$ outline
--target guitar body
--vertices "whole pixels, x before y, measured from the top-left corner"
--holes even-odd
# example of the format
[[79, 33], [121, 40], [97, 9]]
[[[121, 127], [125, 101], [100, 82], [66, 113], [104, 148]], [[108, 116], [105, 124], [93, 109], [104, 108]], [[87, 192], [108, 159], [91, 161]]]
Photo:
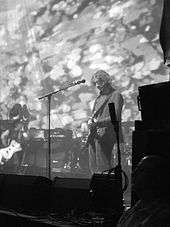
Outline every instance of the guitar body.
[[19, 143], [14, 140], [12, 140], [9, 146], [4, 148], [1, 148], [0, 151], [0, 165], [4, 165], [6, 162], [10, 160], [15, 153], [22, 150], [20, 143]]
[[98, 139], [96, 138], [100, 139], [105, 135], [106, 131], [106, 127], [98, 128], [100, 127], [96, 127], [90, 130], [89, 131], [88, 135], [87, 136], [86, 143], [87, 145], [91, 143], [92, 143], [92, 140], [93, 142], [95, 138]]
[[96, 128], [92, 128], [94, 129], [90, 129], [86, 139], [85, 144], [87, 146], [93, 142], [95, 137], [96, 137], [97, 133]]

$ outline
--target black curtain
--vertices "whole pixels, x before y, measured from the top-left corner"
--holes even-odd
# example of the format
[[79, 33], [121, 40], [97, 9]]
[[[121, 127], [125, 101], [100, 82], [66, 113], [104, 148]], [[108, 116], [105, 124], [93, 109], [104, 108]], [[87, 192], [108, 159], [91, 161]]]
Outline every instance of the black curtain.
[[164, 0], [163, 5], [162, 16], [160, 30], [160, 43], [163, 51], [164, 63], [165, 64], [169, 67], [170, 67], [170, 0]]

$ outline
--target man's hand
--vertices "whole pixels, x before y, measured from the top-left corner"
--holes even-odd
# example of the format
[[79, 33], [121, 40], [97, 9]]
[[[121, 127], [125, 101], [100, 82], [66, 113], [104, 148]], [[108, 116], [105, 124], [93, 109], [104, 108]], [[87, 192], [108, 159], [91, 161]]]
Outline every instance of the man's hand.
[[88, 122], [88, 126], [90, 130], [96, 127], [97, 121], [94, 119], [89, 119]]

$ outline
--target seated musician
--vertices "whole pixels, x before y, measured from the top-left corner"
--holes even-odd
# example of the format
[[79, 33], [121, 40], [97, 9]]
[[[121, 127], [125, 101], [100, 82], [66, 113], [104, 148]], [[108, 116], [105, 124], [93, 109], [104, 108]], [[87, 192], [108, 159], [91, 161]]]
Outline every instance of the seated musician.
[[[22, 107], [22, 105], [18, 103], [16, 103], [12, 108], [9, 113], [9, 119], [11, 123], [10, 123], [8, 128], [4, 131], [2, 132], [1, 137], [1, 142], [4, 148], [9, 148], [12, 153], [10, 145], [12, 141], [18, 142], [17, 143], [17, 147], [19, 142], [20, 143], [23, 151], [24, 147], [24, 140], [27, 135], [29, 120], [30, 122], [30, 116], [31, 116], [25, 103]], [[14, 164], [18, 167], [20, 166], [22, 161], [24, 152], [20, 150], [20, 151], [15, 153], [15, 147], [16, 146], [12, 147], [13, 151], [13, 156], [14, 157], [8, 156], [11, 157], [11, 161], [7, 160], [5, 161], [10, 162], [7, 164]]]

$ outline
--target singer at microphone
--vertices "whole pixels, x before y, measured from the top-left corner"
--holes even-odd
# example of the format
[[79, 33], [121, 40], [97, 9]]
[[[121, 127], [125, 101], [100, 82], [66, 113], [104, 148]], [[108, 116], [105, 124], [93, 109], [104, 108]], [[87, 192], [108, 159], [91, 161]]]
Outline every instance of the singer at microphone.
[[[87, 140], [89, 153], [89, 166], [91, 174], [97, 173], [101, 173], [106, 170], [110, 169], [115, 165], [111, 163], [112, 159], [112, 152], [115, 145], [117, 141], [115, 130], [111, 121], [109, 113], [109, 108], [108, 103], [114, 103], [115, 111], [115, 115], [112, 114], [112, 119], [114, 122], [116, 118], [117, 121], [121, 121], [121, 115], [123, 104], [123, 98], [121, 94], [112, 86], [111, 78], [109, 74], [103, 70], [98, 70], [92, 77], [91, 81], [94, 86], [98, 89], [99, 93], [95, 100], [92, 115], [88, 122], [89, 130], [89, 135]], [[121, 135], [120, 142], [122, 142], [123, 138]]]

